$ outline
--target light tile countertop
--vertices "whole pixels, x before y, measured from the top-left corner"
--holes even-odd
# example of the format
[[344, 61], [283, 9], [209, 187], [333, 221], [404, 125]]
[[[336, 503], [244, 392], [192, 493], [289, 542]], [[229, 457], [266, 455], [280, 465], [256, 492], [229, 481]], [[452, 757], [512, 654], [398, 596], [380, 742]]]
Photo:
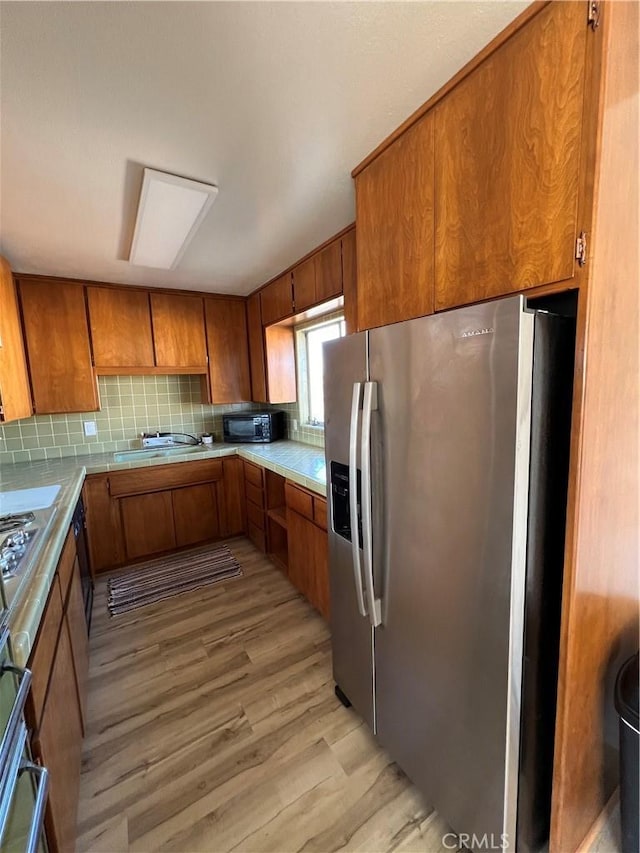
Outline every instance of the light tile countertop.
[[30, 572], [31, 577], [22, 587], [23, 591], [10, 607], [9, 618], [14, 658], [18, 665], [24, 666], [28, 659], [40, 622], [74, 510], [87, 474], [196, 461], [202, 459], [236, 455], [269, 469], [321, 495], [326, 495], [326, 474], [324, 449], [291, 441], [281, 441], [263, 445], [243, 445], [215, 444], [211, 448], [158, 458], [135, 459], [124, 462], [115, 462], [113, 452], [0, 466], [0, 514], [2, 514], [2, 492], [58, 484], [62, 487], [55, 502], [56, 513], [37, 560]]

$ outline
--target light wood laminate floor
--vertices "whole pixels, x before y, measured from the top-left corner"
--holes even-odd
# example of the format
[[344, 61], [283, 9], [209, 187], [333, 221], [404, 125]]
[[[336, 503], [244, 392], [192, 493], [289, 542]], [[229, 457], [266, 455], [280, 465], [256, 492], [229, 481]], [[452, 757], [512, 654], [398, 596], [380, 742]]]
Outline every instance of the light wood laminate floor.
[[200, 590], [111, 619], [106, 610], [106, 580], [98, 582], [93, 618], [87, 728], [82, 768], [78, 850], [85, 851], [279, 851], [441, 851], [446, 825], [423, 803], [415, 788], [379, 747], [355, 713], [343, 707], [333, 695], [329, 630], [321, 617], [298, 595], [285, 577], [244, 538], [228, 543], [244, 569], [244, 577]]

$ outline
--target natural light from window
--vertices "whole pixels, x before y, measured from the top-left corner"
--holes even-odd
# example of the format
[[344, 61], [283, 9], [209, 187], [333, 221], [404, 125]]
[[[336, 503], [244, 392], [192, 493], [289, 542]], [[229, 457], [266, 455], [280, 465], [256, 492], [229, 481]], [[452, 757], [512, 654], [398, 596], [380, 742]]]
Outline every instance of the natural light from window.
[[323, 395], [324, 369], [322, 348], [324, 343], [344, 336], [346, 332], [344, 317], [340, 316], [311, 325], [298, 331], [298, 351], [302, 406], [301, 419], [308, 425], [320, 427], [324, 425], [324, 400]]

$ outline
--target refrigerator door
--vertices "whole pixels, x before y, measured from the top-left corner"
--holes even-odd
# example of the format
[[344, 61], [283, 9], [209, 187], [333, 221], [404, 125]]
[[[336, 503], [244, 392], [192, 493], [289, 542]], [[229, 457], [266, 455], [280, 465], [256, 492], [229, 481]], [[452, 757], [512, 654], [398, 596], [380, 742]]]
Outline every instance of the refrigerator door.
[[374, 494], [378, 534], [374, 552], [378, 596], [382, 598], [382, 626], [376, 630], [377, 731], [381, 742], [455, 831], [470, 835], [465, 846], [481, 849], [483, 836], [515, 849], [530, 417], [533, 315], [524, 312], [521, 296], [373, 330], [370, 334], [370, 378], [377, 383], [378, 408], [372, 445]]
[[325, 448], [328, 482], [330, 591], [331, 595], [331, 624], [334, 680], [341, 691], [371, 728], [375, 731], [373, 632], [366, 610], [362, 577], [362, 561], [360, 509], [360, 468], [362, 405], [364, 385], [367, 378], [367, 333], [359, 333], [324, 345]]

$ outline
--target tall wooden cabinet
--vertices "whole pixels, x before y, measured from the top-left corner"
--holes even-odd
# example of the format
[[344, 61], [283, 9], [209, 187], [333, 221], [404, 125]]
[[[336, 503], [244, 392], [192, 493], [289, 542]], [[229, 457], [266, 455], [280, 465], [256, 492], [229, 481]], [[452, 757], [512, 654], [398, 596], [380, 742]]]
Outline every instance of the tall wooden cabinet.
[[207, 340], [211, 400], [212, 404], [232, 403], [252, 400], [245, 302], [239, 299], [210, 299], [204, 299]]
[[439, 310], [573, 277], [577, 231], [578, 196], [585, 81], [586, 42], [588, 33], [584, 2], [560, 2], [550, 4], [485, 60], [435, 106], [435, 171], [437, 178], [436, 204], [435, 307]]
[[62, 413], [98, 410], [98, 396], [92, 361], [83, 285], [56, 280], [46, 281], [19, 280], [19, 291], [23, 317], [27, 353], [35, 413]]
[[432, 313], [434, 303], [434, 117], [428, 113], [356, 176], [357, 268], [358, 272], [357, 305], [358, 328], [362, 330]]
[[247, 304], [248, 341], [250, 364], [252, 395], [251, 399], [256, 402], [267, 402], [266, 371], [264, 342], [261, 309], [261, 300], [259, 292], [248, 297]]
[[9, 264], [0, 256], [0, 424], [32, 415], [32, 404], [20, 320], [16, 289]]

